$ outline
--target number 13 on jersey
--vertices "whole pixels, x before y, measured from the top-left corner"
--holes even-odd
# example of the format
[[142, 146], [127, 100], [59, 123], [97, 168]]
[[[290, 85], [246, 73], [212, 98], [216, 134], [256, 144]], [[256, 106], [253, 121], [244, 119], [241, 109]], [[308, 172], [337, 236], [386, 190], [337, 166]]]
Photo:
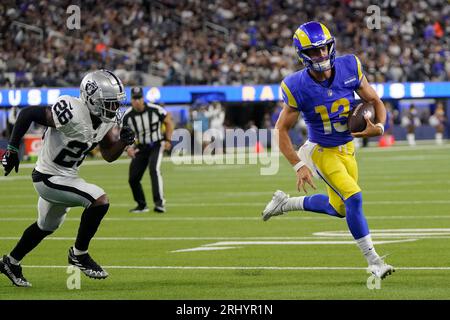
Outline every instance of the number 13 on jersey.
[[336, 118], [346, 118], [339, 121], [331, 122], [330, 117], [330, 113], [328, 112], [328, 108], [324, 105], [319, 105], [314, 108], [315, 112], [319, 114], [323, 123], [324, 131], [325, 134], [332, 134], [332, 127], [338, 132], [343, 132], [348, 130], [347, 121], [349, 115], [350, 109], [350, 104], [349, 100], [345, 98], [341, 98], [333, 102], [330, 110], [331, 114], [339, 113]]

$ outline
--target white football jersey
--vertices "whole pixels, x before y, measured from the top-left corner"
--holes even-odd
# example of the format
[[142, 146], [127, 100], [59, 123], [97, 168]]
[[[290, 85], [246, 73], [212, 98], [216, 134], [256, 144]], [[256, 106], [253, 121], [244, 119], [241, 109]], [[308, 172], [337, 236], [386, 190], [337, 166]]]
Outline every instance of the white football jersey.
[[79, 167], [90, 150], [94, 148], [98, 142], [102, 140], [107, 133], [116, 124], [112, 123], [102, 123], [94, 130], [88, 107], [81, 99], [65, 95], [59, 97], [55, 104], [51, 107], [53, 119], [57, 128], [49, 127], [44, 134], [42, 147], [39, 153], [36, 170], [45, 174], [65, 176], [77, 176]]

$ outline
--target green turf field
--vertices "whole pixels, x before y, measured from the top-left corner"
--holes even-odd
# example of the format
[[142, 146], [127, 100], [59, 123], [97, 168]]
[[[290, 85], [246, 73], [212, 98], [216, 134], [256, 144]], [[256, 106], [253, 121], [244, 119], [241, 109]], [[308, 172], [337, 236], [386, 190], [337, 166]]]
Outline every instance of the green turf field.
[[[260, 213], [277, 188], [296, 196], [295, 175], [284, 159], [280, 161], [280, 172], [275, 176], [260, 176], [259, 165], [192, 165], [176, 166], [167, 161], [162, 164], [168, 212], [164, 214], [148, 213], [131, 215], [127, 210], [134, 206], [127, 182], [128, 163], [124, 161], [114, 164], [87, 161], [81, 168], [81, 177], [105, 189], [110, 198], [111, 208], [90, 247], [90, 254], [111, 273], [107, 280], [91, 280], [81, 274], [81, 289], [68, 290], [67, 285], [67, 250], [73, 243], [82, 209], [73, 208], [63, 226], [23, 260], [24, 274], [33, 284], [33, 288], [15, 288], [5, 276], [0, 275], [0, 299], [287, 299], [450, 299], [450, 145], [442, 146], [397, 147], [385, 150], [371, 148], [358, 151], [360, 181], [365, 202], [364, 209], [375, 241], [382, 241], [376, 247], [380, 255], [389, 254], [387, 261], [399, 270], [381, 283], [381, 289], [368, 290], [366, 283], [369, 275], [365, 272], [366, 262], [348, 234], [345, 220], [307, 212], [291, 213], [262, 222]], [[31, 166], [22, 166], [19, 173], [0, 178], [0, 254], [10, 251], [25, 228], [35, 220], [37, 196], [31, 182]], [[146, 174], [144, 182], [147, 197], [151, 196], [149, 179]], [[324, 191], [324, 184], [317, 181], [320, 193]]]

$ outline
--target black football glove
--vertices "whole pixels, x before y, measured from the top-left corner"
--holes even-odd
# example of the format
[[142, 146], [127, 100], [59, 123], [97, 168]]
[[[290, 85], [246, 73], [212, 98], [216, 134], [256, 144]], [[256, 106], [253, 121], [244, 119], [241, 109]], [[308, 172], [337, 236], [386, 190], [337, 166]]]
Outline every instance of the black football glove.
[[4, 154], [2, 160], [2, 164], [4, 168], [4, 175], [7, 176], [12, 170], [14, 167], [16, 173], [18, 172], [19, 164], [20, 163], [18, 155], [18, 150], [14, 147], [10, 146], [9, 145], [7, 150]]
[[120, 132], [120, 140], [128, 145], [130, 145], [134, 143], [135, 135], [134, 131], [129, 127], [127, 126], [123, 126]]

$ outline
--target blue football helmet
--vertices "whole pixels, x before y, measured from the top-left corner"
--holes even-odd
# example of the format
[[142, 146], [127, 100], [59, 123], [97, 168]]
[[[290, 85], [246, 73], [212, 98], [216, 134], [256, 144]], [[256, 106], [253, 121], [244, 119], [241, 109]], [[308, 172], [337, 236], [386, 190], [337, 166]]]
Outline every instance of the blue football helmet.
[[[334, 65], [336, 53], [335, 46], [335, 39], [324, 24], [314, 21], [301, 24], [293, 36], [293, 43], [297, 54], [300, 61], [308, 68], [318, 72], [322, 72], [331, 69]], [[320, 48], [327, 45], [328, 49], [328, 56], [317, 58], [308, 57], [307, 50], [310, 49]]]

